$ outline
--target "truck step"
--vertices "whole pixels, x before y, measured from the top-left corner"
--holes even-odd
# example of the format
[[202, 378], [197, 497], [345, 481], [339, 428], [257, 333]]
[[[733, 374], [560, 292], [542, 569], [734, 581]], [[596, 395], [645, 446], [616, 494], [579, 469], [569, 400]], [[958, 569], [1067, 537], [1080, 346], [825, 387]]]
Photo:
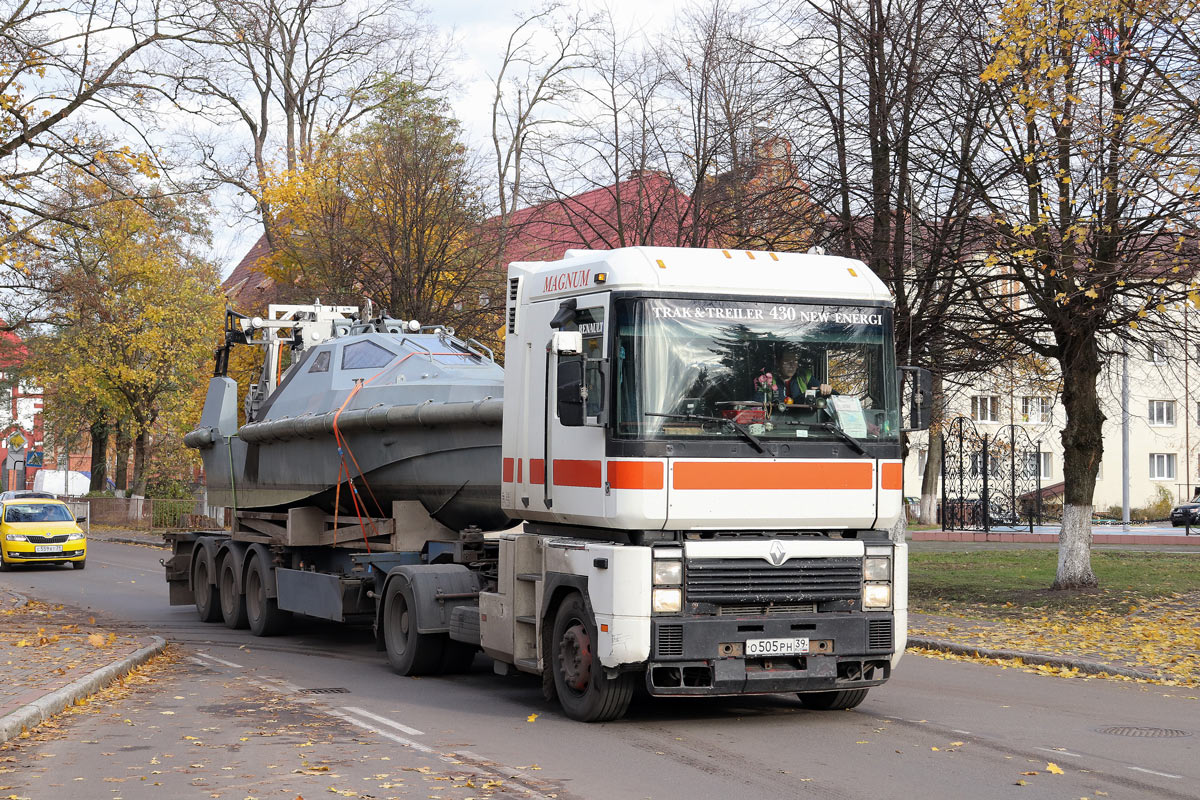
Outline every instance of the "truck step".
[[537, 573], [519, 573], [515, 576], [518, 581], [533, 582], [537, 582], [542, 580], [541, 574]]
[[527, 615], [519, 615], [515, 617], [516, 622], [521, 623], [533, 625], [537, 625], [537, 620], [535, 616]]
[[522, 670], [536, 673], [539, 670], [537, 658], [518, 658], [514, 660], [514, 664], [517, 668]]

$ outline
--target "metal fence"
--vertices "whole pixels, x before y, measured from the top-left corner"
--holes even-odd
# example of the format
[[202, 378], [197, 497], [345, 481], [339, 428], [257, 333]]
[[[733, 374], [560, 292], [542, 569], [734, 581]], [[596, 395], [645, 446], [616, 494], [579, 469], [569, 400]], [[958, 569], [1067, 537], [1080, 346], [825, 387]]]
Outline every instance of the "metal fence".
[[224, 527], [224, 521], [211, 515], [212, 509], [206, 506], [202, 500], [192, 499], [165, 499], [130, 497], [126, 498], [108, 497], [92, 497], [88, 498], [65, 498], [76, 510], [76, 517], [86, 516], [89, 524], [143, 530], [192, 530], [219, 529]]

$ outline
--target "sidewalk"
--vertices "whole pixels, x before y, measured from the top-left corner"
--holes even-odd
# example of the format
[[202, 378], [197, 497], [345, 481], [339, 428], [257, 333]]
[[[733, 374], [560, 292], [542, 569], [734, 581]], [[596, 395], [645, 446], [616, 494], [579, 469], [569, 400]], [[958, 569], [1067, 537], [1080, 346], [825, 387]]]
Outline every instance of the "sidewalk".
[[120, 633], [107, 630], [82, 610], [30, 600], [0, 586], [0, 743], [17, 736], [79, 700], [97, 692], [165, 648], [165, 640], [155, 635]]

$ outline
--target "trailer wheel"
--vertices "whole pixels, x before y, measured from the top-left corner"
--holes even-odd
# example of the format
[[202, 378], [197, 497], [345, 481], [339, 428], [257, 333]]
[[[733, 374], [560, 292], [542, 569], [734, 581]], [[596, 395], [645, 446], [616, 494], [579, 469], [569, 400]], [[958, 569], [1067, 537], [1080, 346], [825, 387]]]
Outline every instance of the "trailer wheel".
[[237, 590], [237, 581], [235, 559], [231, 554], [222, 559], [219, 569], [219, 592], [221, 613], [225, 625], [232, 629], [243, 629], [248, 626], [245, 595]]
[[572, 593], [563, 600], [556, 613], [551, 640], [551, 667], [560, 704], [568, 717], [585, 722], [609, 721], [621, 717], [626, 711], [631, 701], [637, 676], [632, 673], [623, 673], [614, 678], [607, 678], [599, 661], [595, 656], [596, 627], [580, 594]]
[[813, 710], [845, 710], [855, 708], [865, 700], [868, 692], [867, 688], [861, 689], [798, 693], [799, 699], [803, 707]]
[[423, 634], [418, 632], [415, 611], [416, 606], [411, 586], [406, 580], [394, 579], [388, 583], [384, 598], [383, 629], [386, 649], [390, 665], [395, 672], [408, 676], [437, 674], [441, 668], [447, 637], [443, 634]]
[[267, 595], [265, 567], [260, 556], [253, 556], [247, 571], [245, 601], [247, 622], [252, 633], [257, 636], [272, 636], [280, 634], [286, 629], [291, 618], [290, 612], [280, 610], [276, 599]]
[[207, 623], [218, 622], [221, 617], [221, 606], [217, 588], [211, 580], [210, 571], [211, 562], [207, 555], [204, 551], [197, 551], [193, 559], [192, 572], [192, 584], [196, 608], [201, 621]]

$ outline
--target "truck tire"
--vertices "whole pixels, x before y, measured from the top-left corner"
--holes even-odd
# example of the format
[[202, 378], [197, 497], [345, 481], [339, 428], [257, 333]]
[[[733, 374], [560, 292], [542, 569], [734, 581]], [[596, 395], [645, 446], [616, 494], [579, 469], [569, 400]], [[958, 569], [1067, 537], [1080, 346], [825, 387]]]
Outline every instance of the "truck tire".
[[843, 710], [855, 708], [863, 702], [868, 692], [867, 687], [862, 689], [799, 693], [798, 696], [803, 707], [813, 710]]
[[444, 644], [444, 650], [439, 672], [446, 674], [453, 674], [465, 672], [471, 667], [478, 648], [466, 643], [447, 638]]
[[444, 634], [423, 634], [418, 632], [413, 591], [407, 580], [393, 579], [388, 584], [384, 599], [383, 620], [383, 631], [386, 651], [391, 668], [399, 674], [409, 676], [436, 674], [440, 671], [448, 637]]
[[222, 559], [218, 570], [220, 606], [221, 614], [225, 625], [232, 629], [244, 629], [248, 626], [245, 595], [238, 591], [235, 558], [230, 554]]
[[206, 553], [201, 550], [194, 554], [192, 568], [192, 583], [197, 611], [202, 622], [209, 623], [218, 622], [221, 618], [221, 606], [217, 587], [211, 580], [210, 572], [211, 562]]
[[556, 692], [565, 714], [572, 719], [585, 722], [599, 722], [617, 719], [625, 713], [631, 701], [637, 676], [633, 673], [623, 673], [614, 678], [607, 677], [599, 661], [595, 657], [596, 627], [580, 594], [572, 593], [565, 597], [557, 610], [552, 631], [550, 657]]
[[246, 574], [245, 599], [247, 622], [252, 633], [257, 636], [275, 636], [286, 630], [291, 618], [290, 612], [279, 610], [276, 598], [267, 597], [267, 576], [266, 571], [270, 568], [263, 565], [263, 559], [257, 555], [252, 557]]

